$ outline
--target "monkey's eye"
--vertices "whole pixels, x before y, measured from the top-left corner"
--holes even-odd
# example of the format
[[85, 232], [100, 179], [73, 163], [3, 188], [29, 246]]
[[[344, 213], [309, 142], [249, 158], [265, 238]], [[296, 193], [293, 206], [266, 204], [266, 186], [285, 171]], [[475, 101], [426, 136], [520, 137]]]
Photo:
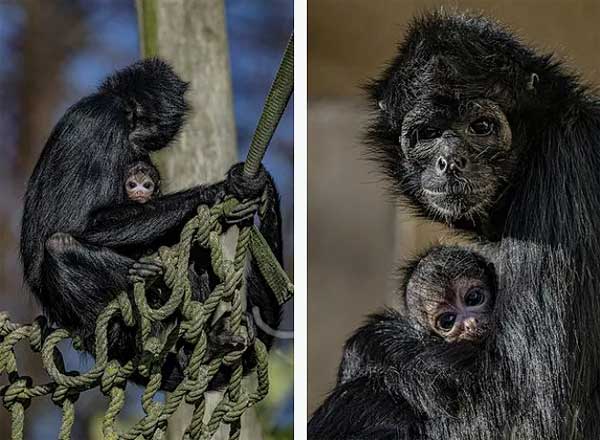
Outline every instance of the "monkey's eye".
[[143, 186], [144, 186], [144, 188], [151, 190], [153, 188], [153, 184], [150, 182], [145, 182]]
[[431, 126], [423, 126], [415, 130], [415, 135], [418, 140], [431, 140], [436, 138], [440, 136], [441, 132], [438, 128]]
[[472, 307], [480, 305], [485, 302], [486, 296], [484, 290], [478, 287], [474, 287], [467, 292], [464, 298], [465, 306]]
[[451, 312], [447, 312], [439, 315], [436, 321], [436, 324], [439, 329], [445, 332], [450, 331], [454, 326], [456, 319], [456, 314]]
[[487, 118], [481, 118], [469, 124], [469, 132], [475, 135], [480, 136], [486, 136], [491, 134], [494, 129], [494, 125], [493, 121]]
[[130, 181], [127, 183], [127, 187], [130, 189], [134, 189], [136, 187], [136, 183], [132, 181]]

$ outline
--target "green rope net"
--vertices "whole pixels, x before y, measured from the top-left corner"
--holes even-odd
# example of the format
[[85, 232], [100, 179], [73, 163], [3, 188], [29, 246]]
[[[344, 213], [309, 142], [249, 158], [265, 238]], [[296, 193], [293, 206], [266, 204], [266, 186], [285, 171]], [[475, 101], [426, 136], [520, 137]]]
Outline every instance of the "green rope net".
[[[293, 286], [255, 225], [240, 226], [233, 260], [225, 258], [221, 238], [228, 215], [236, 206], [257, 204], [228, 197], [214, 206], [200, 205], [195, 216], [182, 228], [179, 243], [172, 247], [161, 247], [156, 254], [164, 266], [163, 281], [171, 293], [166, 302], [156, 309], [148, 304], [144, 282], [136, 282], [132, 296], [122, 291], [98, 316], [95, 335], [95, 364], [89, 371], [81, 373], [66, 370], [58, 344], [71, 338], [76, 348], [80, 345], [78, 339], [65, 330], [50, 327], [44, 317], [37, 317], [30, 326], [12, 323], [5, 312], [0, 313], [0, 373], [8, 376], [8, 384], [0, 387], [2, 402], [11, 415], [12, 440], [22, 439], [24, 434], [25, 411], [35, 397], [49, 396], [63, 411], [59, 439], [69, 439], [75, 418], [75, 403], [82, 392], [97, 388], [109, 399], [102, 423], [103, 436], [107, 439], [165, 439], [169, 418], [183, 402], [193, 406], [193, 415], [183, 438], [194, 439], [210, 439], [221, 425], [229, 425], [229, 439], [239, 439], [242, 413], [265, 397], [268, 391], [268, 354], [265, 346], [257, 337], [250, 344], [246, 326], [242, 318], [245, 313], [245, 262], [251, 255], [280, 305], [293, 296]], [[293, 48], [293, 36], [289, 43], [280, 69], [267, 99], [263, 113], [271, 115], [261, 119], [257, 131], [263, 139], [253, 143], [245, 170], [250, 176], [256, 171], [292, 91], [293, 83], [290, 79]], [[115, 318], [136, 329], [142, 342], [142, 355], [123, 365], [111, 359], [108, 350], [108, 323]], [[219, 282], [204, 302], [193, 300], [188, 274], [190, 253], [195, 246], [209, 250], [212, 269]], [[161, 368], [167, 353], [174, 352], [177, 341], [183, 341], [193, 348], [182, 382], [161, 402], [156, 399], [162, 379]], [[229, 330], [247, 341], [241, 348], [211, 358], [207, 350], [207, 335], [213, 319], [224, 308], [228, 310]], [[135, 372], [148, 379], [141, 400], [145, 415], [126, 431], [117, 427], [118, 417], [125, 404], [125, 393], [128, 380]], [[28, 342], [32, 351], [41, 353], [43, 365], [52, 381], [44, 384], [34, 384], [31, 378], [19, 374], [15, 348], [22, 341]], [[231, 373], [221, 399], [211, 413], [207, 415], [205, 396], [209, 383], [222, 366], [227, 366]], [[251, 349], [256, 357], [256, 389], [249, 389], [241, 383], [245, 373], [242, 358]], [[264, 195], [257, 212], [260, 219], [265, 202]]]

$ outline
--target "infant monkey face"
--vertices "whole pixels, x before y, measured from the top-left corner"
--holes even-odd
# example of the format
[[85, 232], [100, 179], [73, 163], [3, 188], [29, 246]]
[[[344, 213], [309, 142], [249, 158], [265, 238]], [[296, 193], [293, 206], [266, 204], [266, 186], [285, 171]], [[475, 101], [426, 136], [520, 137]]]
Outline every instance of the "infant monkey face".
[[492, 300], [490, 290], [479, 279], [459, 278], [450, 283], [448, 291], [439, 293], [441, 300], [431, 302], [425, 306], [429, 325], [434, 332], [449, 342], [464, 340], [475, 341], [482, 339], [488, 332], [491, 308], [490, 304]]
[[130, 200], [143, 204], [149, 201], [153, 196], [155, 189], [155, 185], [152, 179], [148, 176], [142, 173], [139, 173], [129, 177], [126, 181], [125, 186], [127, 195]]
[[408, 313], [423, 327], [444, 338], [447, 342], [468, 341], [479, 341], [487, 335], [490, 326], [495, 297], [495, 273], [490, 264], [475, 252], [458, 247], [439, 247], [433, 249], [419, 261], [410, 273], [405, 292]]
[[134, 202], [142, 204], [146, 203], [153, 198], [159, 195], [160, 176], [158, 170], [149, 162], [139, 161], [129, 168], [125, 181], [125, 190], [127, 198]]

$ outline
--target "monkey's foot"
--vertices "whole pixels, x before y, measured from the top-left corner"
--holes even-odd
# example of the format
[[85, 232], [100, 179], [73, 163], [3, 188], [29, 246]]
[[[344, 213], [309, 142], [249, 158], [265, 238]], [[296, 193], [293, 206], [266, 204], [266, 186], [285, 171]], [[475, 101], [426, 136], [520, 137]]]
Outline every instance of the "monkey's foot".
[[153, 280], [162, 274], [164, 270], [161, 262], [157, 258], [149, 257], [142, 257], [130, 268], [128, 278], [133, 283], [143, 281], [147, 282]]
[[218, 355], [229, 352], [241, 350], [248, 345], [248, 339], [244, 336], [233, 333], [229, 328], [229, 319], [226, 317], [219, 320], [211, 329], [208, 334], [209, 349], [213, 355]]
[[240, 335], [236, 335], [228, 331], [226, 331], [216, 335], [211, 335], [210, 341], [214, 344], [217, 350], [230, 351], [236, 351], [242, 349], [246, 345], [247, 341], [245, 337]]
[[231, 167], [227, 175], [226, 184], [227, 192], [235, 197], [239, 200], [257, 198], [261, 196], [265, 187], [269, 182], [269, 176], [263, 165], [261, 164], [256, 174], [250, 177], [244, 172], [244, 163], [239, 163]]
[[49, 252], [56, 253], [63, 253], [76, 248], [79, 244], [79, 242], [73, 238], [73, 236], [67, 233], [58, 232], [51, 235], [46, 242], [46, 248]]

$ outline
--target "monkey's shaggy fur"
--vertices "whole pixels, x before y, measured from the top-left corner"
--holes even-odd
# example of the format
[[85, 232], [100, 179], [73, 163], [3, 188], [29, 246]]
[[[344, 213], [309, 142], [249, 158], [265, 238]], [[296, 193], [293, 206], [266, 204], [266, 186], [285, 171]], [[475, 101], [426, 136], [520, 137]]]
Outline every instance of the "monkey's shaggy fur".
[[[479, 232], [486, 238], [500, 242], [494, 261], [499, 280], [494, 335], [489, 338], [474, 382], [457, 392], [424, 385], [422, 380], [390, 380], [382, 374], [370, 374], [336, 387], [309, 424], [310, 439], [368, 438], [373, 439], [536, 439], [600, 439], [598, 382], [600, 377], [600, 160], [600, 100], [550, 55], [539, 55], [498, 24], [484, 17], [430, 13], [416, 19], [392, 63], [370, 87], [372, 103], [378, 114], [370, 130], [371, 152], [388, 176], [392, 190], [409, 201], [422, 215], [432, 215], [415, 194], [415, 186], [406, 181], [405, 158], [398, 142], [403, 116], [418, 103], [439, 93], [441, 105], [459, 105], [478, 97], [494, 100], [504, 112], [512, 130], [512, 151], [516, 154], [514, 167], [502, 175], [503, 186], [484, 215], [465, 221], [450, 219], [450, 224]], [[456, 397], [450, 416], [434, 415], [403, 396], [414, 394], [427, 395], [433, 400]], [[403, 322], [392, 315], [387, 321], [401, 328]], [[389, 344], [393, 347], [395, 332], [389, 332]]]

